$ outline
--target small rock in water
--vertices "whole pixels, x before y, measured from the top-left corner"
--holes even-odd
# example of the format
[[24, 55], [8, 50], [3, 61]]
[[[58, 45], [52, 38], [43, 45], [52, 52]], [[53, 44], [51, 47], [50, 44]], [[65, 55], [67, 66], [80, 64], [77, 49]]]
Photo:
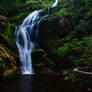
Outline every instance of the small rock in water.
[[92, 92], [92, 89], [90, 88], [88, 88], [88, 92]]

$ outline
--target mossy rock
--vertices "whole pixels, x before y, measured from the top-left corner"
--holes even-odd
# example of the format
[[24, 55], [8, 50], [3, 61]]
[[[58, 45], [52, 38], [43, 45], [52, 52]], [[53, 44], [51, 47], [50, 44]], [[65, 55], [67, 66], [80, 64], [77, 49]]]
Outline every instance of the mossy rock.
[[[91, 41], [92, 37], [91, 36], [92, 30], [91, 32], [92, 26], [92, 22], [91, 18], [92, 8], [89, 7], [87, 3], [85, 4], [87, 5], [80, 6], [80, 8], [75, 9], [74, 6], [71, 8], [70, 7], [62, 8], [62, 7], [58, 9], [59, 5], [57, 8], [51, 9], [50, 14], [50, 15], [43, 20], [42, 21], [40, 25], [40, 35], [41, 47], [46, 51], [48, 56], [56, 63], [57, 67], [58, 68], [64, 66], [63, 68], [65, 68], [65, 65], [68, 68], [74, 68], [76, 66], [87, 66], [92, 60], [91, 54], [92, 56], [91, 49], [92, 48]], [[47, 11], [46, 9], [45, 14]]]
[[42, 8], [41, 3], [37, 2], [31, 2], [27, 4], [20, 5], [20, 7], [7, 11], [9, 12], [8, 17], [9, 17], [22, 13], [28, 12], [29, 10], [30, 13], [35, 10], [41, 9]]
[[7, 10], [3, 9], [4, 8], [0, 8], [0, 15], [7, 16], [8, 14]]
[[2, 15], [0, 15], [0, 33], [3, 32], [4, 33], [6, 27], [7, 29], [7, 26], [8, 22], [7, 17], [6, 17]]
[[5, 45], [0, 44], [0, 75], [3, 76], [1, 77], [5, 79], [14, 77], [16, 74], [17, 69], [16, 64], [16, 62], [12, 54], [11, 55], [11, 51], [4, 46]]
[[74, 73], [75, 79], [74, 79], [77, 83], [90, 87], [92, 87], [92, 67], [91, 69], [91, 73], [90, 71], [85, 71], [90, 69], [91, 68], [86, 67], [81, 67], [83, 68], [78, 68], [74, 69]]

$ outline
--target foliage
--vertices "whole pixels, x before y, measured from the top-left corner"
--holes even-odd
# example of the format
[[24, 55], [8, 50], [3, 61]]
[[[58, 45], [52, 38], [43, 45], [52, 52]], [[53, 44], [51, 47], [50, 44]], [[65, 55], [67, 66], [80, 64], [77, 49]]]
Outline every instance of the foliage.
[[[39, 40], [41, 40], [41, 45], [47, 52], [48, 56], [52, 59], [55, 64], [56, 62], [57, 67], [61, 67], [64, 65], [61, 63], [67, 62], [64, 64], [69, 64], [71, 62], [71, 67], [73, 67], [72, 65], [81, 66], [87, 66], [92, 63], [92, 48], [91, 42], [92, 43], [91, 39], [92, 39], [91, 33], [92, 35], [92, 17], [91, 19], [92, 13], [92, 6], [91, 8], [92, 3], [91, 0], [71, 0], [71, 2], [73, 5], [73, 7], [72, 7], [67, 6], [67, 8], [62, 8], [59, 10], [55, 9], [54, 12], [51, 12], [51, 15], [45, 19], [43, 21], [41, 26], [43, 26], [43, 28], [41, 28], [41, 38], [43, 38]], [[42, 31], [43, 29], [44, 31], [44, 32]], [[59, 5], [58, 7], [60, 7]], [[55, 25], [57, 26], [54, 26]]]
[[[0, 3], [0, 7], [1, 7], [9, 11], [15, 9], [17, 9], [21, 4], [20, 0], [15, 0], [17, 1], [13, 0], [1, 0]], [[9, 8], [9, 6], [10, 6], [10, 7]]]
[[58, 51], [59, 55], [60, 55], [64, 58], [68, 57], [67, 58], [67, 63], [69, 61], [73, 61], [71, 62], [79, 66], [88, 65], [92, 63], [92, 55], [91, 57], [92, 53], [92, 35], [88, 37], [83, 39], [82, 41], [78, 41], [77, 39], [71, 39], [73, 40], [68, 43], [65, 43], [63, 46], [58, 49]]

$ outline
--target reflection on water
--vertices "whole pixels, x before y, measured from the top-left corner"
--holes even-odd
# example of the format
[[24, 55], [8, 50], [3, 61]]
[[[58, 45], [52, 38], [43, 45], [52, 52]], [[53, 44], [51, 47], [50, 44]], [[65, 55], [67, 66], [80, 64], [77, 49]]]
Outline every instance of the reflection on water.
[[25, 76], [21, 76], [19, 79], [18, 85], [19, 89], [19, 92], [30, 92], [31, 89], [32, 91], [32, 80], [33, 80], [32, 76], [27, 75]]
[[70, 82], [72, 81], [67, 81], [63, 80], [63, 78], [57, 76], [53, 76], [39, 75], [32, 75], [34, 76], [30, 75], [21, 75], [23, 76], [18, 76], [14, 79], [5, 81], [0, 81], [0, 92], [87, 92], [85, 87], [76, 85], [77, 84]]

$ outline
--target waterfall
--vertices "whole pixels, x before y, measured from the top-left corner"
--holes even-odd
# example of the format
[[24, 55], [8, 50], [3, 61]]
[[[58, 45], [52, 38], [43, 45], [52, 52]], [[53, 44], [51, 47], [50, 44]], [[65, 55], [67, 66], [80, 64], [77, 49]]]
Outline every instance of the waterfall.
[[58, 0], [56, 0], [54, 4], [51, 6], [52, 8], [57, 6], [58, 4]]
[[[17, 39], [15, 39], [17, 47], [18, 47], [20, 58], [21, 64], [21, 68], [22, 74], [33, 74], [34, 72], [33, 73], [32, 62], [32, 51], [36, 48], [34, 47], [38, 44], [39, 36], [39, 25], [40, 21], [41, 21], [46, 17], [49, 15], [49, 7], [48, 10], [48, 14], [46, 15], [41, 18], [39, 17], [39, 13], [43, 11], [41, 10], [36, 10], [34, 11], [26, 17], [22, 24], [18, 27], [16, 27], [15, 34], [15, 38]], [[58, 2], [58, 0], [56, 0], [54, 4], [53, 4], [51, 8], [56, 7]]]
[[38, 27], [37, 29], [38, 24], [37, 23], [39, 19], [39, 11], [35, 11], [29, 15], [23, 22], [20, 26], [16, 28], [16, 34], [15, 32], [16, 36], [16, 43], [19, 51], [21, 64], [21, 70], [23, 74], [32, 74], [33, 73], [32, 64], [32, 59], [31, 55], [33, 50], [34, 50], [37, 38], [38, 32]]

